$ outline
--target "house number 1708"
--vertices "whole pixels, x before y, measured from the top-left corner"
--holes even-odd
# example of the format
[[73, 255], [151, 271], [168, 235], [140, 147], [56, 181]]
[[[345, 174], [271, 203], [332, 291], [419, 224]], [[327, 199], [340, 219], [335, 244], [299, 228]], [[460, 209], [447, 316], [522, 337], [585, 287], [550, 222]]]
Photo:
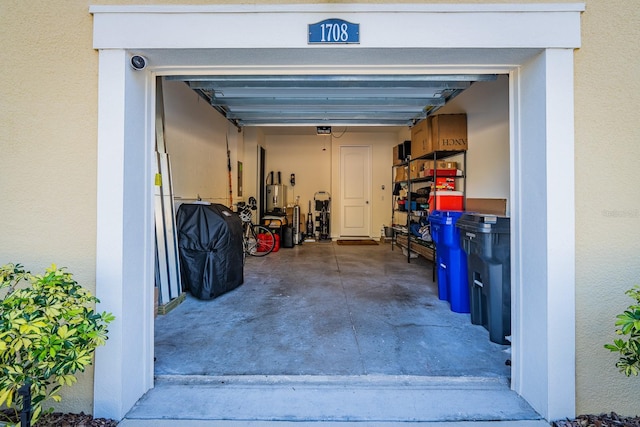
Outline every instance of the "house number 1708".
[[339, 24], [327, 23], [320, 25], [321, 29], [321, 42], [347, 42], [349, 38], [348, 29], [348, 25], [345, 23]]
[[349, 22], [341, 19], [332, 18], [308, 25], [308, 43], [312, 44], [316, 43], [321, 44], [355, 44], [359, 43], [359, 24]]

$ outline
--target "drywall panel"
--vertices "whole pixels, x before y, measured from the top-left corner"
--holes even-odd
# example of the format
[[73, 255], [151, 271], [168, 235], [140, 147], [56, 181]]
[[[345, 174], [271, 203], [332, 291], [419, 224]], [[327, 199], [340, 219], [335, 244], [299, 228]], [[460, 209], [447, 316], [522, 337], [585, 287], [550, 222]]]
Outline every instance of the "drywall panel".
[[[391, 201], [391, 167], [392, 147], [402, 140], [410, 138], [408, 128], [396, 132], [356, 129], [335, 128], [332, 136], [322, 136], [305, 134], [295, 135], [266, 135], [265, 139], [267, 172], [274, 171], [274, 177], [280, 170], [283, 184], [288, 185], [288, 203], [295, 203], [297, 198], [301, 207], [301, 211], [305, 216], [309, 210], [309, 201], [313, 202], [315, 193], [319, 191], [327, 191], [332, 195], [331, 210], [331, 235], [337, 238], [340, 228], [339, 207], [339, 147], [345, 145], [351, 146], [358, 145], [372, 146], [371, 196], [371, 236], [379, 238], [380, 226], [390, 223]], [[289, 183], [291, 172], [296, 175], [296, 185], [292, 187]]]
[[[266, 161], [266, 179], [269, 180], [269, 173], [273, 171], [275, 184], [277, 181], [277, 175], [280, 171], [282, 183], [287, 185], [287, 203], [293, 204], [298, 200], [301, 207], [301, 213], [306, 216], [309, 210], [309, 201], [313, 202], [315, 193], [321, 191], [331, 192], [331, 153], [332, 149], [330, 136], [306, 135], [265, 135]], [[295, 174], [295, 185], [291, 187], [290, 180], [291, 174]]]
[[[165, 136], [167, 152], [170, 153], [174, 192], [177, 202], [192, 202], [199, 196], [202, 200], [229, 205], [229, 178], [227, 164], [226, 139], [228, 139], [231, 153], [232, 177], [232, 184], [234, 200], [237, 194], [237, 153], [245, 152], [236, 148], [241, 142], [241, 135], [215, 110], [205, 101], [183, 83], [174, 81], [164, 81], [165, 117]], [[245, 156], [241, 154], [240, 160]]]
[[263, 184], [258, 181], [259, 159], [259, 147], [264, 146], [264, 135], [256, 128], [251, 127], [243, 130], [242, 137], [242, 144], [243, 148], [242, 153], [244, 158], [243, 165], [243, 194], [242, 198], [238, 198], [239, 201], [248, 201], [249, 197], [254, 196], [259, 204], [259, 187]]
[[[374, 127], [370, 132], [351, 132], [347, 129], [339, 138], [332, 138], [333, 152], [332, 156], [334, 167], [332, 171], [332, 190], [335, 194], [335, 212], [340, 212], [338, 192], [339, 192], [339, 146], [348, 146], [367, 145], [371, 147], [371, 203], [371, 229], [370, 236], [379, 238], [381, 226], [391, 224], [391, 208], [392, 174], [391, 170], [392, 158], [392, 148], [405, 138], [409, 139], [408, 129], [397, 132], [388, 132], [376, 131]], [[334, 230], [340, 230], [340, 218], [334, 218]], [[336, 130], [337, 135], [341, 134]]]
[[509, 212], [510, 175], [509, 126], [509, 85], [508, 76], [502, 75], [495, 81], [474, 83], [470, 88], [455, 98], [436, 114], [467, 113], [468, 136], [469, 146], [467, 154], [467, 170], [466, 193], [469, 198], [490, 198], [507, 199], [507, 212]]

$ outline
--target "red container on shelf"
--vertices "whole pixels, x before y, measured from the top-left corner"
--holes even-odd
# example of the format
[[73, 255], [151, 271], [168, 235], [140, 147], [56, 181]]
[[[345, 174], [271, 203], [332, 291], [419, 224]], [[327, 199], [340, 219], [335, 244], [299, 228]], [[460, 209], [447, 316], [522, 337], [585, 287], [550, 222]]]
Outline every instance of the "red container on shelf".
[[[438, 210], [454, 210], [459, 211], [463, 210], [463, 193], [459, 191], [435, 191], [430, 194], [429, 199], [429, 211]], [[433, 197], [435, 192], [435, 198]]]
[[[455, 191], [456, 189], [456, 185], [455, 178], [451, 177], [442, 177], [438, 176], [436, 179], [435, 186], [438, 191], [442, 190], [451, 191]], [[433, 184], [432, 186], [432, 192], [433, 190]]]
[[[457, 176], [459, 170], [455, 169], [439, 169], [441, 168], [437, 169], [437, 176], [446, 176], [448, 177]], [[434, 169], [427, 169], [429, 170], [425, 170], [425, 176], [430, 177], [430, 176], [434, 176]]]

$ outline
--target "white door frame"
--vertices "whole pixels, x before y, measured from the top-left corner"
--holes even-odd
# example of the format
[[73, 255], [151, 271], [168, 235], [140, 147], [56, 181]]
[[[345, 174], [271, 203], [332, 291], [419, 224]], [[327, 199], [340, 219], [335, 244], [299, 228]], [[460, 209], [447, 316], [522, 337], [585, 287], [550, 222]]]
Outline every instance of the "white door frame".
[[[300, 72], [359, 73], [510, 73], [512, 260], [512, 323], [513, 349], [512, 388], [529, 402], [546, 419], [572, 418], [575, 410], [575, 265], [573, 83], [573, 49], [580, 47], [580, 16], [585, 4], [474, 4], [336, 4], [193, 6], [91, 6], [94, 17], [94, 48], [99, 49], [96, 295], [102, 300], [98, 309], [112, 311], [117, 319], [110, 327], [110, 340], [96, 352], [94, 388], [94, 415], [121, 419], [147, 389], [153, 387], [153, 158], [154, 76], [163, 74], [248, 73]], [[341, 18], [361, 24], [361, 44], [317, 48], [306, 44], [306, 25], [328, 18]], [[128, 64], [133, 53], [147, 55], [149, 68], [135, 72]], [[309, 52], [311, 60], [300, 64], [295, 58]], [[281, 58], [279, 63], [267, 63], [274, 58]]]

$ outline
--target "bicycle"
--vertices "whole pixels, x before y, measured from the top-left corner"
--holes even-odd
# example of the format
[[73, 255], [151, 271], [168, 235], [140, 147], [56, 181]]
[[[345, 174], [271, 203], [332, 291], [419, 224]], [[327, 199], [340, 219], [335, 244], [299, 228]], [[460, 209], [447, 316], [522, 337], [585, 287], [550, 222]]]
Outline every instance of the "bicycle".
[[243, 232], [243, 243], [244, 257], [248, 256], [260, 257], [265, 256], [272, 252], [276, 244], [276, 238], [274, 234], [268, 227], [252, 223], [252, 210], [256, 210], [256, 199], [250, 196], [248, 204], [241, 207], [239, 215], [242, 222]]

